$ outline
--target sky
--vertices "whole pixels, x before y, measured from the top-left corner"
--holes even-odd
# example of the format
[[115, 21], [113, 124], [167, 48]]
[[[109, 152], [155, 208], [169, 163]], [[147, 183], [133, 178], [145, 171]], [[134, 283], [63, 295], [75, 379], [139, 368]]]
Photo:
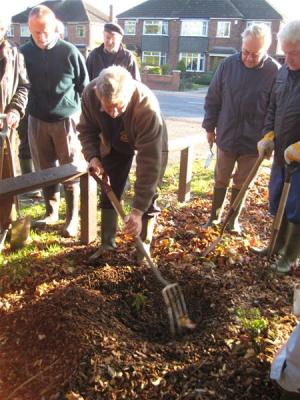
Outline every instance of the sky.
[[[109, 14], [109, 5], [111, 4], [114, 6], [115, 14], [117, 14], [135, 6], [145, 1], [143, 0], [88, 0], [89, 3], [98, 8], [104, 13]], [[288, 19], [300, 19], [300, 0], [269, 0], [270, 3], [275, 6], [277, 10], [285, 14]], [[44, 0], [11, 0], [7, 2], [6, 1], [5, 6], [6, 12], [11, 16], [17, 13], [22, 11], [28, 7], [33, 6], [42, 2]]]

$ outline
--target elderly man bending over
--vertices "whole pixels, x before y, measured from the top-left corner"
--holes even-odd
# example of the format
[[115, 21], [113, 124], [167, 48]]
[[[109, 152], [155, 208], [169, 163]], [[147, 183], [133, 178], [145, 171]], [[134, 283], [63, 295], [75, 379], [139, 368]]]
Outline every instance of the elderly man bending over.
[[[156, 216], [159, 210], [155, 204], [157, 198], [156, 189], [163, 176], [167, 160], [167, 133], [166, 126], [161, 114], [158, 102], [152, 91], [140, 82], [134, 80], [128, 71], [120, 66], [112, 66], [103, 70], [98, 77], [89, 84], [83, 92], [82, 103], [82, 112], [78, 129], [80, 133], [79, 138], [81, 142], [84, 156], [95, 173], [101, 175], [105, 172], [109, 177], [112, 188], [116, 195], [120, 200], [130, 170], [134, 154], [136, 150], [136, 178], [132, 208], [126, 223], [126, 229], [129, 234], [140, 235], [142, 240], [150, 245]], [[117, 227], [117, 216], [106, 194], [101, 193], [101, 247], [89, 258], [91, 263], [97, 262], [105, 251], [112, 250], [116, 247], [115, 238]], [[136, 261], [141, 262], [143, 258], [138, 252]]]

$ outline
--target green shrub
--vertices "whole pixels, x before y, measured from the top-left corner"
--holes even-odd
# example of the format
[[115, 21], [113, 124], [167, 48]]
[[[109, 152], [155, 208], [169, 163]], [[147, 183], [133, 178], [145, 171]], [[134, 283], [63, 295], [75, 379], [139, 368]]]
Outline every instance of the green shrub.
[[167, 75], [171, 73], [172, 72], [172, 68], [171, 68], [170, 64], [163, 64], [161, 67], [161, 71], [162, 75]]
[[158, 66], [145, 65], [143, 69], [145, 71], [146, 71], [151, 74], [156, 74], [161, 75], [161, 68], [162, 67]]
[[186, 72], [186, 68], [185, 63], [183, 60], [181, 60], [177, 63], [176, 68], [176, 70], [180, 70], [182, 73]]

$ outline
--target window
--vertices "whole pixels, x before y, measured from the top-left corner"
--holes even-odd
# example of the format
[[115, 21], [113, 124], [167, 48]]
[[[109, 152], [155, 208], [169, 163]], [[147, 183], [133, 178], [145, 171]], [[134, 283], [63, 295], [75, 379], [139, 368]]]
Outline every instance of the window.
[[7, 37], [14, 37], [14, 28], [11, 24], [8, 28], [7, 33]]
[[247, 21], [247, 23], [246, 27], [248, 28], [250, 25], [255, 24], [262, 24], [262, 23], [270, 27], [271, 29], [271, 22], [269, 21], [256, 21], [252, 20], [254, 21]]
[[81, 38], [85, 37], [85, 26], [83, 25], [76, 25], [76, 36], [77, 38]]
[[142, 61], [144, 64], [156, 66], [160, 66], [164, 64], [166, 64], [166, 53], [162, 53], [157, 51], [143, 51], [142, 56]]
[[145, 22], [144, 20], [143, 33], [145, 35], [168, 35], [168, 23], [167, 21], [151, 20], [146, 20]]
[[125, 35], [135, 35], [136, 33], [136, 21], [134, 20], [127, 20], [129, 21], [125, 21], [124, 27], [124, 31]]
[[217, 28], [217, 37], [229, 38], [230, 36], [230, 30], [231, 22], [227, 21], [218, 21]]
[[195, 72], [203, 72], [205, 68], [205, 57], [203, 54], [197, 53], [180, 53], [179, 61], [182, 60], [184, 61], [186, 69], [186, 71]]
[[208, 31], [208, 21], [204, 20], [182, 20], [181, 27], [181, 36], [198, 36], [207, 37]]
[[21, 37], [30, 37], [31, 33], [30, 35], [30, 31], [29, 28], [27, 24], [21, 24], [21, 28], [20, 31]]

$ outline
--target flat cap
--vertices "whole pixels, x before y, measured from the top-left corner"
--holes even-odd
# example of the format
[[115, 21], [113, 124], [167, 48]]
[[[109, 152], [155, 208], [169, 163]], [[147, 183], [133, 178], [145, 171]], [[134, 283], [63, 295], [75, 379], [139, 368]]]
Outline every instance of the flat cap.
[[118, 24], [116, 23], [112, 23], [106, 23], [104, 26], [104, 31], [107, 32], [114, 32], [118, 33], [122, 36], [124, 35], [124, 31], [122, 27]]

